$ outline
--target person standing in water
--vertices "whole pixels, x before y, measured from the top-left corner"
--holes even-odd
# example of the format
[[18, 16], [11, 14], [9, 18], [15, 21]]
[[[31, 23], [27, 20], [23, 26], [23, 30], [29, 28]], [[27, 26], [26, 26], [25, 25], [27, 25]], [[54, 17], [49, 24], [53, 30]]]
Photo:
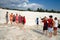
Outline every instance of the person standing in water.
[[8, 12], [6, 12], [6, 24], [8, 24]]
[[57, 33], [58, 23], [57, 17], [55, 17], [54, 20], [54, 34], [56, 37]]

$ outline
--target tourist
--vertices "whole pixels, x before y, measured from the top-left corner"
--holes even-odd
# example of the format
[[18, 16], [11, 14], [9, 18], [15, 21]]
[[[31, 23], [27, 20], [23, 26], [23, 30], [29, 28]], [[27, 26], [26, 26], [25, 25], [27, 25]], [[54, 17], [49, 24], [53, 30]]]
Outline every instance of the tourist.
[[6, 12], [6, 24], [8, 24], [8, 12]]
[[14, 13], [13, 18], [13, 22], [15, 22], [15, 19], [16, 17]]
[[54, 34], [56, 37], [57, 33], [58, 23], [57, 17], [55, 17], [54, 20]]
[[10, 16], [10, 22], [12, 25], [13, 19], [13, 13], [11, 13]]
[[47, 18], [46, 15], [42, 21], [44, 23], [43, 30], [43, 34], [45, 31], [47, 36], [48, 25], [47, 20]]
[[39, 18], [37, 16], [36, 21], [37, 27], [38, 29], [39, 23]]
[[54, 22], [52, 18], [54, 17], [51, 15], [50, 14], [48, 21], [48, 29], [50, 39], [52, 36], [53, 26]]
[[18, 14], [16, 14], [16, 19], [15, 20], [18, 25]]
[[26, 19], [24, 15], [22, 18], [22, 24], [24, 25], [26, 23]]
[[20, 24], [22, 23], [22, 16], [20, 14], [18, 19]]

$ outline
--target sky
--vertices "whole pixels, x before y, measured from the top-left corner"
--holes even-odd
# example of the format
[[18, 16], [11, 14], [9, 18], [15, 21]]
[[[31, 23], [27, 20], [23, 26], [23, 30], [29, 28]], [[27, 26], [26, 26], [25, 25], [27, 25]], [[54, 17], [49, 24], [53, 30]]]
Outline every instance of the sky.
[[25, 9], [29, 8], [35, 10], [38, 8], [48, 9], [51, 10], [49, 9], [59, 10], [60, 12], [60, 0], [0, 0], [0, 7], [6, 7], [16, 9]]

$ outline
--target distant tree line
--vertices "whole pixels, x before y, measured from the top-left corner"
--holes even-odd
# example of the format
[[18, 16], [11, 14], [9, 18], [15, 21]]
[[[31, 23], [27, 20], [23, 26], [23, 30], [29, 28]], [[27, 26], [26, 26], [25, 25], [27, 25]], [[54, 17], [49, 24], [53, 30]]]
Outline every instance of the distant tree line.
[[37, 8], [37, 10], [33, 10], [29, 8], [26, 10], [14, 9], [8, 8], [4, 8], [0, 7], [0, 8], [4, 9], [13, 10], [24, 11], [30, 11], [41, 12], [45, 12], [56, 13], [60, 13], [60, 11], [57, 11], [53, 9], [49, 10], [47, 9]]
[[[60, 11], [56, 11], [52, 9], [50, 10], [47, 9], [45, 10], [41, 8], [37, 8], [37, 10], [34, 10], [37, 12], [47, 12], [56, 13], [60, 13]], [[33, 10], [32, 10], [29, 8], [26, 10], [30, 11], [34, 11]]]

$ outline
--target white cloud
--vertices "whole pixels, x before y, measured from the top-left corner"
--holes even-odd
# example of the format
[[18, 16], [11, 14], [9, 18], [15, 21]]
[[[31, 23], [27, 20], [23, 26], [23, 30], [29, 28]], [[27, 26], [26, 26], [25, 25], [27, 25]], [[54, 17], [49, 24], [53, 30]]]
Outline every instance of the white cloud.
[[42, 8], [44, 6], [39, 4], [33, 3], [30, 4], [28, 4], [27, 7], [33, 9]]
[[29, 8], [33, 9], [42, 8], [43, 6], [43, 5], [35, 3], [29, 3], [29, 0], [0, 0], [0, 4], [3, 6], [8, 7], [13, 7], [17, 8], [21, 9], [19, 8], [25, 9]]
[[29, 4], [25, 3], [22, 4], [19, 4], [18, 7], [24, 7], [25, 9], [30, 8], [36, 10], [38, 8], [42, 8], [44, 6], [39, 4], [33, 3]]

